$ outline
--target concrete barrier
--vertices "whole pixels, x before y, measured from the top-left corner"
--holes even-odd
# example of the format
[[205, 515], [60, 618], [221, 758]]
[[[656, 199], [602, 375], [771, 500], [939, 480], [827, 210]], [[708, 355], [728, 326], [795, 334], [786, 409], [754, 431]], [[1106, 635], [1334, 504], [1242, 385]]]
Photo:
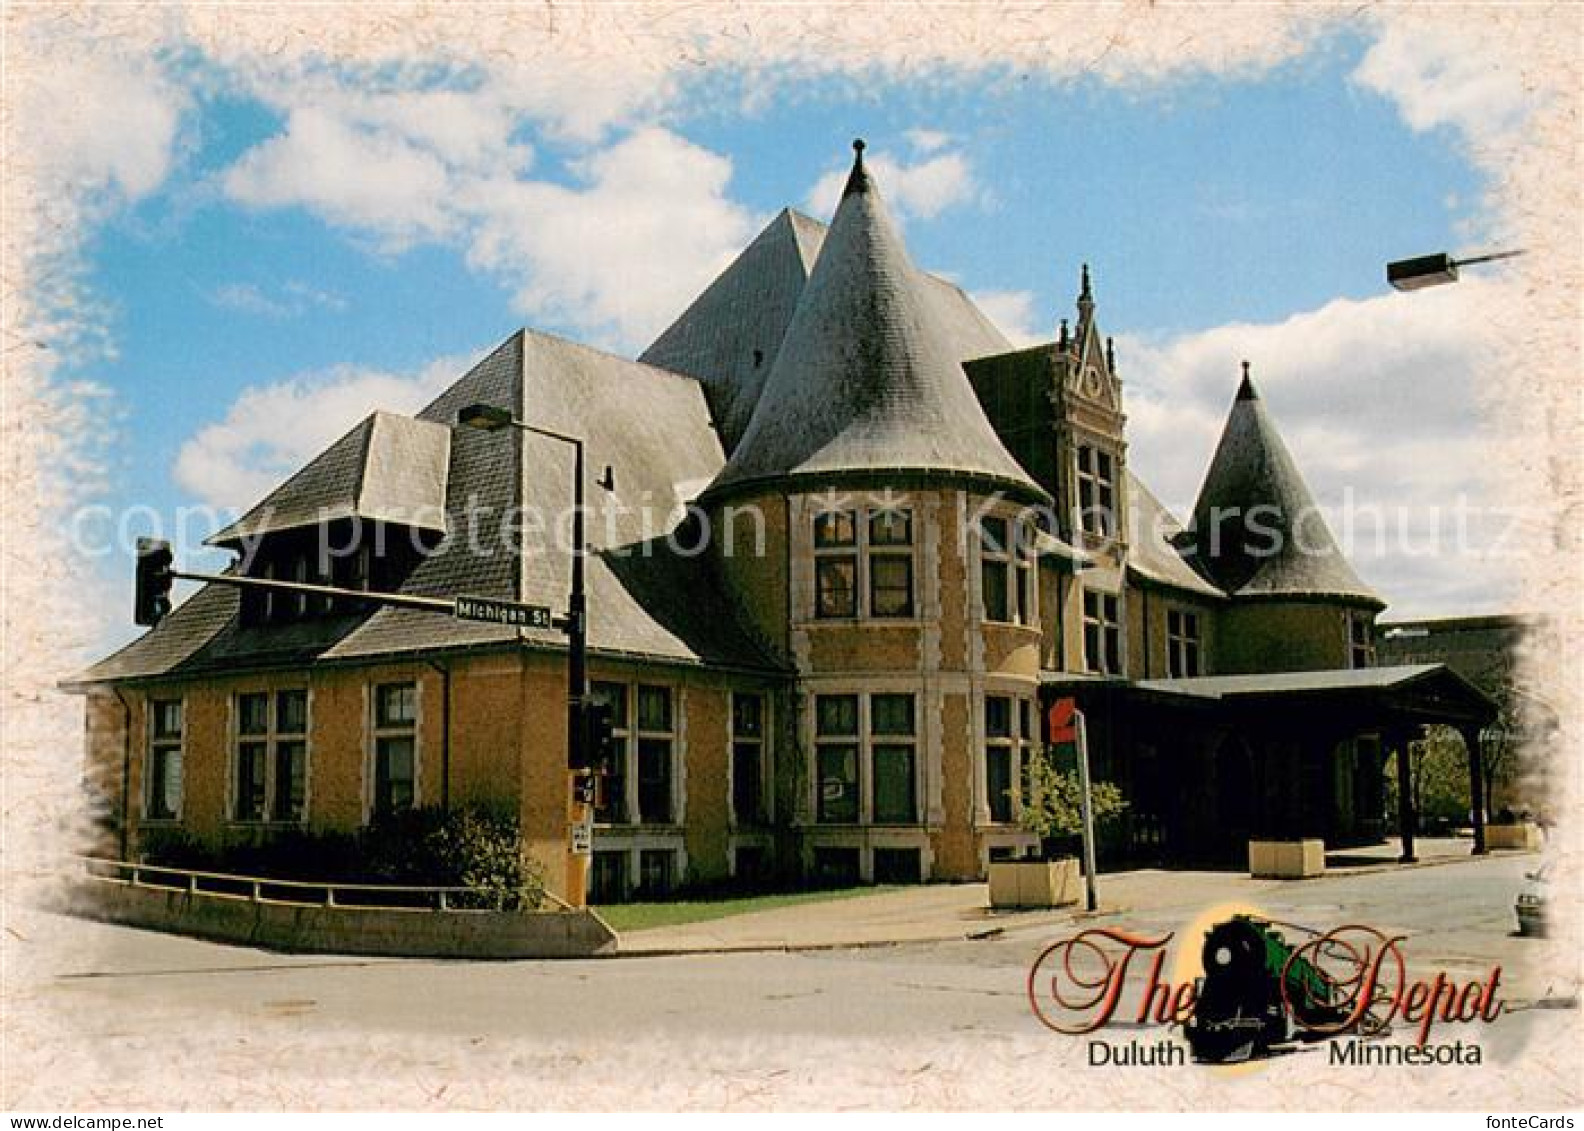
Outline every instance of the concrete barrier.
[[74, 881], [65, 894], [65, 910], [92, 919], [206, 939], [287, 952], [396, 957], [429, 957], [470, 959], [582, 958], [615, 952], [617, 939], [610, 927], [592, 910], [531, 911], [412, 910], [300, 905], [88, 878]]

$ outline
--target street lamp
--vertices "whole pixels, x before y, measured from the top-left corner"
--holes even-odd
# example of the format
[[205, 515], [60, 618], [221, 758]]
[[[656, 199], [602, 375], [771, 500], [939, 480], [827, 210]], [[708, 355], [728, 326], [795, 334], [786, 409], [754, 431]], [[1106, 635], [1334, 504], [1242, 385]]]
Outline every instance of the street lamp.
[[[590, 780], [584, 724], [589, 691], [587, 673], [587, 611], [584, 572], [586, 550], [584, 504], [584, 441], [580, 438], [516, 420], [508, 409], [476, 402], [461, 409], [457, 415], [457, 425], [481, 431], [494, 432], [510, 428], [570, 444], [574, 449], [572, 551], [571, 586], [567, 614], [562, 623], [568, 638], [568, 706], [567, 721], [570, 819], [574, 828], [591, 821], [590, 802], [584, 779]], [[585, 906], [587, 890], [587, 855], [569, 844], [567, 902], [576, 907]]]
[[1392, 287], [1400, 291], [1407, 292], [1457, 281], [1459, 267], [1513, 258], [1524, 254], [1524, 249], [1519, 249], [1476, 256], [1455, 260], [1449, 254], [1439, 253], [1391, 262], [1387, 266], [1387, 280]]

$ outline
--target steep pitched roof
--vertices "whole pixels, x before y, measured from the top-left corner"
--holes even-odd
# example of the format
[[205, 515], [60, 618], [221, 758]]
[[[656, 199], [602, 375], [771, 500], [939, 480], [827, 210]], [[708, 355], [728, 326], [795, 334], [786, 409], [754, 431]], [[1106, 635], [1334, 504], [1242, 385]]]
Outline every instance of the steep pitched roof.
[[250, 538], [348, 517], [396, 523], [443, 534], [451, 429], [443, 425], [376, 410], [275, 490], [243, 517], [206, 540], [209, 545], [229, 546]]
[[[687, 555], [683, 538], [666, 539], [684, 504], [718, 471], [724, 459], [697, 381], [544, 334], [527, 331], [516, 336], [519, 353], [514, 401], [476, 396], [460, 383], [423, 413], [453, 419], [459, 407], [476, 399], [511, 407], [518, 419], [584, 438], [587, 455], [585, 491], [592, 554], [587, 565], [590, 647], [597, 651], [744, 667], [770, 666], [731, 614], [695, 595], [722, 589], [707, 555]], [[495, 433], [458, 431], [455, 444], [463, 458], [518, 475], [512, 487], [524, 518], [523, 556], [495, 555], [515, 568], [500, 591], [493, 591], [478, 553], [450, 545], [418, 568], [405, 588], [413, 592], [505, 596], [564, 610], [571, 570], [562, 520], [571, 503], [572, 452], [565, 443], [512, 431]], [[470, 642], [516, 638], [520, 630], [446, 620], [414, 610], [383, 608], [326, 654], [330, 658], [367, 657], [432, 645], [441, 621], [448, 636], [466, 635]], [[565, 643], [559, 630], [527, 630], [521, 635], [550, 647]], [[608, 492], [596, 482], [608, 464], [615, 487]]]
[[837, 212], [745, 433], [706, 495], [715, 498], [759, 484], [875, 472], [972, 477], [1025, 497], [1046, 497], [1005, 449], [986, 418], [962, 368], [958, 354], [863, 164], [860, 150]]
[[[589, 563], [590, 648], [599, 653], [757, 670], [775, 668], [729, 611], [695, 596], [722, 590], [706, 555], [687, 555], [687, 542], [665, 538], [683, 503], [718, 471], [724, 460], [698, 382], [543, 334], [521, 331], [506, 341], [418, 415], [419, 434], [438, 426], [451, 435], [446, 483], [447, 540], [415, 569], [398, 591], [405, 594], [450, 597], [464, 594], [526, 601], [564, 611], [570, 574], [568, 550], [557, 543], [558, 522], [570, 507], [572, 462], [568, 446], [513, 429], [493, 434], [450, 427], [461, 407], [478, 402], [507, 408], [519, 419], [585, 438], [588, 453]], [[564, 646], [563, 635], [452, 619], [440, 614], [384, 606], [370, 613], [243, 627], [235, 589], [206, 584], [151, 631], [74, 679], [76, 684], [185, 674], [263, 664], [364, 660], [406, 653], [529, 642], [548, 647]], [[338, 458], [342, 479], [323, 483], [325, 494], [340, 498], [351, 492], [358, 461]], [[594, 482], [608, 462], [612, 467], [616, 491], [608, 494]]]
[[1127, 569], [1145, 580], [1209, 597], [1225, 598], [1224, 592], [1198, 574], [1176, 549], [1173, 540], [1182, 530], [1182, 525], [1147, 487], [1129, 470], [1125, 477], [1125, 488], [1131, 527], [1128, 549]]
[[[828, 231], [824, 224], [793, 209], [784, 209], [640, 356], [642, 362], [699, 378], [728, 457], [746, 429]], [[1013, 346], [955, 283], [921, 272], [922, 288], [960, 361], [1003, 352]]]
[[1334, 539], [1296, 465], [1255, 388], [1245, 362], [1243, 378], [1194, 509], [1194, 557], [1199, 570], [1237, 597], [1294, 596], [1343, 597], [1381, 606], [1385, 603], [1356, 576]]

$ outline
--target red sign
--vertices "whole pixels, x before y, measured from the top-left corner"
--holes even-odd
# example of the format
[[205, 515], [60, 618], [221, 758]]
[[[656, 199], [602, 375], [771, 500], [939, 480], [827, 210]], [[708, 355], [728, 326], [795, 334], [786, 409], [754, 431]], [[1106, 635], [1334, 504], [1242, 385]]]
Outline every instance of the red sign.
[[1048, 711], [1047, 720], [1048, 741], [1050, 745], [1071, 744], [1077, 742], [1076, 723], [1076, 700], [1072, 696], [1055, 700]]

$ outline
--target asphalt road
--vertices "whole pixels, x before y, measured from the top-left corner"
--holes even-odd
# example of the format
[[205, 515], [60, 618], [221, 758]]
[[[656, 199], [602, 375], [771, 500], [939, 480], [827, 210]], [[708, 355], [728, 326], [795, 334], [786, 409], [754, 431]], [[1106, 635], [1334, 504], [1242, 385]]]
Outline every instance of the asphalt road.
[[[335, 1033], [343, 1050], [361, 1043], [390, 1048], [412, 1037], [449, 1049], [533, 1049], [516, 1060], [526, 1074], [544, 1070], [548, 1049], [640, 1049], [651, 1059], [665, 1049], [712, 1048], [671, 1083], [711, 1063], [711, 1081], [733, 1076], [719, 1061], [722, 1049], [792, 1049], [802, 1040], [827, 1050], [852, 1041], [854, 1064], [923, 1042], [944, 1049], [1015, 1050], [1072, 1064], [1081, 1052], [1040, 1025], [1029, 1004], [1025, 983], [1033, 960], [1063, 931], [1029, 927], [982, 940], [801, 953], [718, 954], [577, 961], [456, 962], [285, 956], [38, 914], [20, 926], [52, 941], [43, 965], [50, 973], [31, 996], [83, 1047], [107, 1056], [143, 1049], [125, 1070], [146, 1069], [142, 1056], [170, 1038], [214, 1031], [227, 1054], [292, 1033], [305, 1043]], [[1510, 1063], [1536, 1041], [1577, 1050], [1580, 1014], [1555, 1007], [1575, 989], [1576, 956], [1560, 955], [1555, 942], [1516, 937], [1510, 904], [1532, 857], [1499, 857], [1417, 870], [1335, 877], [1283, 887], [1256, 910], [1274, 919], [1323, 928], [1358, 921], [1401, 936], [1416, 973], [1443, 970], [1455, 978], [1486, 977], [1494, 964], [1503, 966], [1503, 996], [1519, 1009], [1482, 1033], [1494, 1059]], [[1084, 924], [1117, 926], [1140, 934], [1177, 932], [1176, 946], [1196, 936], [1189, 924], [1208, 908], [1173, 906], [1168, 880], [1156, 905], [1100, 916]], [[664, 1070], [632, 1080], [628, 1096], [638, 1102], [668, 1081]], [[1112, 1036], [1157, 1039], [1167, 1031], [1121, 1024]], [[762, 1080], [754, 1096], [787, 1103], [787, 1093]], [[706, 1106], [739, 1106], [701, 1081]], [[408, 1095], [412, 1080], [399, 1079], [391, 1096]], [[764, 1058], [741, 1070], [759, 1081]], [[782, 1069], [797, 1075], [795, 1056]]]

